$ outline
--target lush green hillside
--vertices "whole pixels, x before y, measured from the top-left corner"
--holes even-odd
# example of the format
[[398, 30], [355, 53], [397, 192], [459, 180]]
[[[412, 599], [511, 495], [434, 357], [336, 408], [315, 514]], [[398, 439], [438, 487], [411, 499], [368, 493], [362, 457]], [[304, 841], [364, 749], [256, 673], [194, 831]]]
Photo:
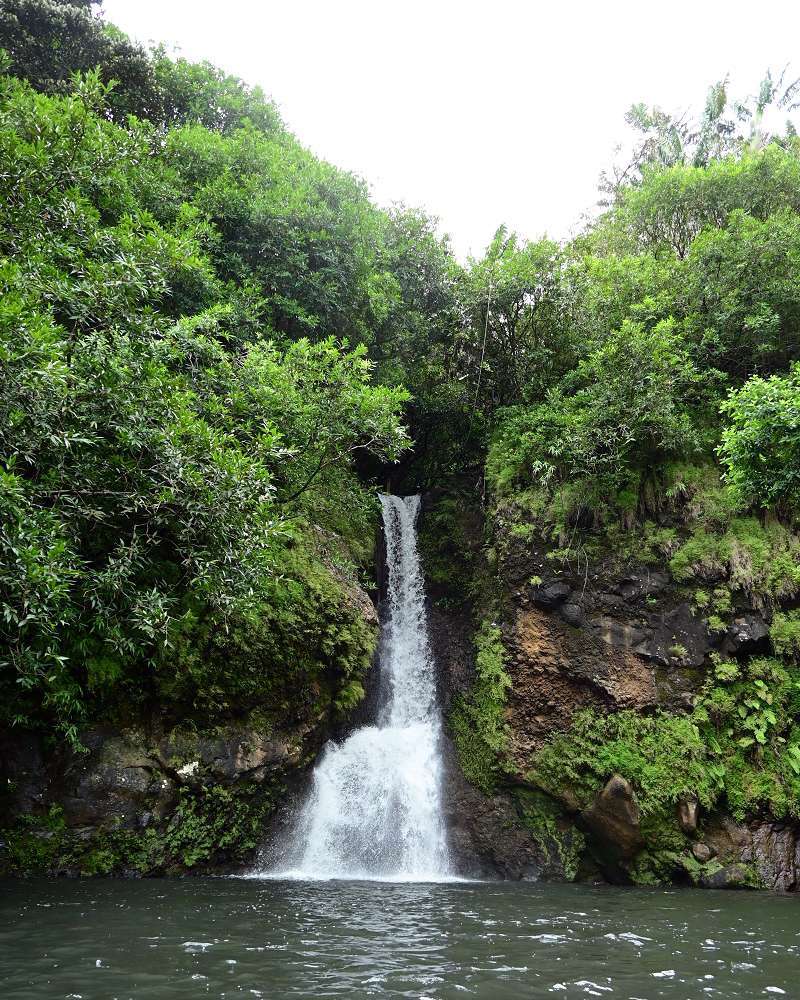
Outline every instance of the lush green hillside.
[[[489, 522], [478, 574], [453, 547], [458, 517], [445, 516], [430, 543], [441, 583], [454, 576], [477, 606], [478, 681], [451, 721], [469, 776], [489, 790], [505, 769], [503, 707], [508, 693], [492, 570], [511, 544], [545, 549], [556, 568], [603, 560], [667, 567], [711, 629], [725, 629], [742, 593], [772, 628], [768, 655], [732, 665], [713, 657], [691, 715], [660, 715], [646, 724], [648, 767], [624, 748], [642, 734], [628, 715], [602, 723], [582, 715], [571, 738], [556, 737], [529, 766], [553, 774], [554, 762], [569, 760], [568, 781], [588, 795], [610, 770], [628, 770], [654, 809], [690, 789], [706, 804], [796, 817], [800, 777], [800, 611], [800, 142], [792, 130], [768, 136], [759, 124], [766, 105], [792, 106], [793, 92], [767, 79], [751, 104], [733, 107], [718, 85], [695, 127], [638, 106], [630, 114], [640, 138], [632, 160], [604, 183], [605, 209], [570, 243], [525, 242], [501, 227], [483, 258], [460, 265], [424, 213], [375, 207], [363, 182], [308, 153], [262, 93], [212, 67], [142, 50], [100, 20], [89, 0], [8, 0], [0, 13], [0, 380], [0, 724], [8, 734], [37, 733], [80, 749], [82, 731], [97, 723], [129, 724], [150, 716], [207, 724], [316, 698], [324, 710], [345, 711], [359, 699], [375, 633], [346, 595], [371, 580], [376, 480], [389, 474], [407, 488], [446, 490], [453, 513], [462, 501], [485, 508]], [[674, 741], [684, 734], [701, 761], [680, 786], [652, 790]]]

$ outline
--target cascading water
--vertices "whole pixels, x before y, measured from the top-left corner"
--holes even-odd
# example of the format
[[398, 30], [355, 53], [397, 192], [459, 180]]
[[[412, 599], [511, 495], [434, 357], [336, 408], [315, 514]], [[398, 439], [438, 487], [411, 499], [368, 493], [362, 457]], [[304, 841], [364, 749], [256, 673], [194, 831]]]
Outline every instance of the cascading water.
[[297, 848], [290, 869], [270, 874], [307, 878], [442, 880], [450, 875], [441, 800], [440, 722], [425, 611], [424, 590], [415, 534], [420, 497], [381, 496], [387, 555], [388, 579], [387, 608], [382, 629], [379, 663], [384, 699], [376, 724], [359, 728], [340, 744], [330, 744], [315, 768], [311, 794], [301, 813], [295, 833]]

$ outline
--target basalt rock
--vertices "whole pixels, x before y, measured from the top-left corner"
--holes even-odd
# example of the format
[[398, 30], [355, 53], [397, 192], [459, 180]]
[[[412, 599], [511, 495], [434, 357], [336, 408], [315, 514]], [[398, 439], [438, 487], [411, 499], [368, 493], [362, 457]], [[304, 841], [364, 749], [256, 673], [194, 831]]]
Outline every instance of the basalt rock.
[[575, 627], [579, 627], [583, 624], [585, 617], [583, 607], [578, 603], [566, 603], [561, 606], [560, 611], [561, 618], [569, 625]]
[[530, 606], [521, 606], [504, 636], [507, 652], [506, 669], [513, 680], [507, 710], [510, 738], [510, 752], [521, 773], [525, 772], [531, 756], [554, 731], [567, 729], [576, 711], [588, 707], [606, 711], [625, 708], [644, 709], [655, 706], [658, 697], [654, 668], [630, 649], [610, 647], [590, 629], [573, 627], [561, 621], [560, 617]]
[[701, 863], [706, 863], [712, 858], [713, 852], [706, 843], [698, 842], [692, 845], [692, 853], [695, 859]]
[[755, 820], [749, 824], [738, 823], [728, 816], [716, 817], [704, 832], [704, 839], [724, 868], [744, 869], [746, 884], [781, 892], [800, 891], [800, 824], [793, 822]]
[[762, 616], [754, 612], [736, 616], [725, 634], [720, 650], [725, 655], [750, 655], [767, 652], [769, 648], [769, 630]]
[[609, 780], [590, 807], [581, 813], [581, 821], [590, 832], [600, 861], [613, 864], [634, 858], [644, 844], [640, 823], [641, 818], [639, 805], [633, 788], [625, 778], [619, 775], [615, 775]]
[[696, 798], [692, 797], [680, 799], [677, 805], [676, 810], [678, 822], [681, 829], [684, 833], [691, 834], [695, 832], [698, 824], [699, 808], [699, 804]]
[[534, 591], [532, 599], [534, 604], [538, 607], [545, 610], [555, 609], [564, 603], [570, 595], [572, 591], [571, 587], [566, 583], [562, 581], [554, 581], [547, 584], [541, 585]]

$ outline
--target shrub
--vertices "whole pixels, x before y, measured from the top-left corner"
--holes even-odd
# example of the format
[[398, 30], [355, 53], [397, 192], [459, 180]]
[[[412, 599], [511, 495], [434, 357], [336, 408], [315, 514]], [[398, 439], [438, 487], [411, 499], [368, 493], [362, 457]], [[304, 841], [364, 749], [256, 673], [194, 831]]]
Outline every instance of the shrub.
[[721, 407], [730, 424], [724, 429], [720, 454], [727, 471], [728, 480], [743, 502], [763, 507], [774, 505], [795, 516], [800, 515], [800, 363], [796, 363], [786, 376], [752, 377], [740, 389], [733, 391]]

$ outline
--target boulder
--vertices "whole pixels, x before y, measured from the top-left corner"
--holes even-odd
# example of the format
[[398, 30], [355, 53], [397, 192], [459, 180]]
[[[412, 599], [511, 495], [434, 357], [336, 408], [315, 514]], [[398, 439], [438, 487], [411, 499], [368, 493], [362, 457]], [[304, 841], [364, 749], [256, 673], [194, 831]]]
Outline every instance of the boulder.
[[745, 613], [736, 617], [730, 625], [723, 639], [720, 651], [727, 655], [754, 654], [768, 651], [769, 645], [769, 630], [762, 616], [755, 613]]
[[533, 603], [538, 607], [545, 610], [551, 610], [556, 608], [565, 602], [571, 593], [571, 589], [569, 585], [560, 581], [556, 581], [540, 586], [533, 595]]
[[633, 858], [643, 846], [644, 842], [640, 826], [640, 809], [634, 790], [628, 781], [620, 775], [614, 775], [598, 795], [592, 805], [581, 814], [582, 821], [600, 847], [600, 853], [613, 862]]
[[714, 872], [704, 876], [700, 879], [700, 883], [704, 888], [721, 889], [739, 889], [752, 887], [748, 870], [743, 864], [732, 864], [723, 867]]
[[680, 827], [684, 833], [690, 834], [695, 832], [697, 828], [699, 811], [699, 805], [697, 799], [692, 796], [682, 799], [678, 802], [676, 810], [678, 822]]
[[560, 613], [563, 620], [568, 624], [574, 627], [579, 627], [583, 624], [584, 618], [584, 614], [581, 605], [574, 603], [564, 603], [560, 609]]

